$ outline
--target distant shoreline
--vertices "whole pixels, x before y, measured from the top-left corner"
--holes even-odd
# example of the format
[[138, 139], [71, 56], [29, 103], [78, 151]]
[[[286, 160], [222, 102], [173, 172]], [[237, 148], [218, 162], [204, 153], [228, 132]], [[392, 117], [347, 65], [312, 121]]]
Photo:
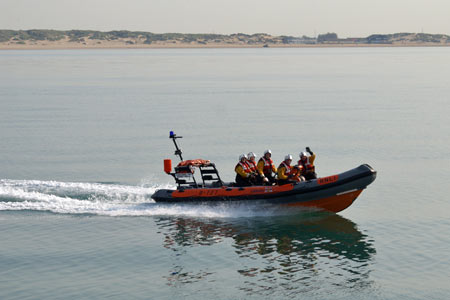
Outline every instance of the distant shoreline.
[[408, 33], [382, 34], [374, 34], [367, 37], [355, 38], [340, 38], [334, 33], [320, 34], [316, 37], [273, 36], [263, 33], [249, 35], [241, 33], [227, 35], [215, 34], [198, 34], [166, 33], [160, 34], [148, 32], [118, 31], [105, 32], [86, 30], [74, 30], [64, 31], [40, 29], [28, 30], [0, 30], [0, 50], [30, 50], [73, 49], [175, 49], [250, 48], [331, 48], [346, 47], [350, 48], [363, 47], [446, 47], [450, 46], [450, 36], [442, 34]]
[[384, 48], [389, 47], [393, 48], [406, 47], [449, 47], [450, 44], [435, 44], [415, 43], [393, 44], [314, 44], [310, 45], [300, 44], [301, 45], [293, 44], [284, 45], [276, 44], [259, 45], [219, 44], [197, 45], [188, 45], [180, 44], [176, 45], [168, 43], [167, 44], [149, 45], [141, 45], [109, 44], [105, 43], [100, 45], [86, 45], [70, 43], [56, 44], [51, 43], [43, 44], [27, 44], [23, 45], [11, 44], [4, 44], [0, 43], [0, 50], [72, 50], [95, 49], [244, 49], [267, 48], [368, 48]]

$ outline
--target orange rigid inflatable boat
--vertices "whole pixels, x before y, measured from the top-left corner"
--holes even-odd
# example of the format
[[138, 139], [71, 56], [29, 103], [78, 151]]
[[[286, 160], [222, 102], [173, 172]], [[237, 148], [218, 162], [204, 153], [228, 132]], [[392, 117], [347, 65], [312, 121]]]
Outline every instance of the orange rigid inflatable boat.
[[[214, 164], [207, 160], [183, 160], [181, 151], [176, 144], [176, 139], [181, 138], [171, 132], [170, 137], [174, 142], [176, 149], [175, 154], [180, 156], [181, 162], [175, 168], [175, 172], [171, 171], [171, 160], [165, 160], [164, 167], [166, 173], [174, 177], [177, 184], [177, 189], [162, 189], [155, 192], [151, 197], [157, 202], [174, 203], [191, 202], [205, 204], [214, 204], [235, 201], [244, 202], [277, 204], [285, 206], [298, 206], [316, 208], [333, 212], [339, 212], [351, 205], [366, 187], [376, 179], [376, 170], [365, 164], [345, 172], [326, 177], [283, 185], [271, 185], [238, 187], [233, 183], [227, 183], [222, 181]], [[200, 170], [200, 181], [194, 177], [194, 169]]]

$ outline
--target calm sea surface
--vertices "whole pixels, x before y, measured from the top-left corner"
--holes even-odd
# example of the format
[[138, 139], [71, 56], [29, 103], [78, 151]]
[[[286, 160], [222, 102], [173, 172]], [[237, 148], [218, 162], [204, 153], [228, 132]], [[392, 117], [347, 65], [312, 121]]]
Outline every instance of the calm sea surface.
[[[0, 51], [0, 299], [450, 299], [450, 200], [448, 195], [450, 168], [450, 48], [335, 48], [331, 49], [213, 49]], [[163, 158], [176, 159], [168, 133], [171, 129], [184, 137], [180, 142], [185, 158], [201, 158], [214, 160], [226, 182], [234, 179], [234, 167], [240, 154], [252, 151], [259, 155], [269, 147], [277, 165], [288, 152], [296, 156], [308, 145], [317, 155], [317, 170], [320, 176], [333, 175], [367, 162], [378, 171], [378, 177], [351, 207], [338, 214], [270, 209], [239, 205], [212, 207], [156, 204], [150, 197], [156, 189], [175, 186], [163, 171]]]

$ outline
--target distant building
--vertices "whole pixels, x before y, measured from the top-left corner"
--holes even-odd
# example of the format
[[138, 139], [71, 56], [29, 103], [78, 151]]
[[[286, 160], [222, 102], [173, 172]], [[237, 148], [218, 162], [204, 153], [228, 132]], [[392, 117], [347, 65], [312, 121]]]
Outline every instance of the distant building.
[[344, 39], [339, 39], [340, 44], [341, 43], [348, 44], [366, 44], [367, 42], [367, 38], [348, 38]]
[[334, 43], [338, 42], [338, 35], [335, 33], [327, 33], [325, 34], [320, 34], [317, 39], [317, 42], [320, 43]]
[[283, 43], [288, 44], [316, 44], [316, 39], [305, 36], [301, 37], [293, 37], [289, 36], [287, 37], [283, 37]]

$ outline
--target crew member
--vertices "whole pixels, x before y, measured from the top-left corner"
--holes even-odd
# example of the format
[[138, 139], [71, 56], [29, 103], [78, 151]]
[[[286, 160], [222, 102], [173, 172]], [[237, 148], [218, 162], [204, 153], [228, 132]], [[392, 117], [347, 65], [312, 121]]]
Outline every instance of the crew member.
[[291, 172], [292, 170], [292, 178], [293, 180], [298, 182], [305, 181], [305, 179], [302, 175], [303, 171], [303, 167], [304, 166], [296, 164], [298, 165], [293, 166]]
[[292, 171], [291, 163], [292, 161], [292, 155], [288, 154], [289, 155], [286, 155], [284, 160], [280, 165], [278, 168], [277, 172], [278, 176], [278, 185], [282, 185], [295, 182], [295, 181], [291, 179], [293, 178]]
[[256, 160], [256, 154], [252, 152], [250, 152], [247, 154], [248, 160], [247, 158], [247, 163], [252, 173], [257, 173], [257, 164], [255, 158]]
[[236, 179], [235, 179], [237, 187], [238, 186], [251, 186], [254, 179], [254, 177], [247, 163], [247, 155], [243, 154], [239, 156], [239, 161], [235, 168], [236, 175]]
[[311, 151], [309, 147], [306, 147], [306, 151], [311, 155], [309, 157], [306, 152], [301, 152], [299, 156], [300, 156], [300, 160], [298, 162], [298, 166], [302, 166], [303, 167], [302, 176], [307, 180], [316, 179], [317, 175], [315, 171], [314, 160], [315, 162], [316, 155]]
[[264, 151], [264, 155], [259, 160], [257, 165], [257, 169], [258, 173], [261, 178], [263, 183], [265, 184], [269, 184], [271, 185], [275, 183], [275, 179], [272, 173], [277, 173], [277, 169], [274, 164], [271, 158], [272, 153], [270, 149]]

